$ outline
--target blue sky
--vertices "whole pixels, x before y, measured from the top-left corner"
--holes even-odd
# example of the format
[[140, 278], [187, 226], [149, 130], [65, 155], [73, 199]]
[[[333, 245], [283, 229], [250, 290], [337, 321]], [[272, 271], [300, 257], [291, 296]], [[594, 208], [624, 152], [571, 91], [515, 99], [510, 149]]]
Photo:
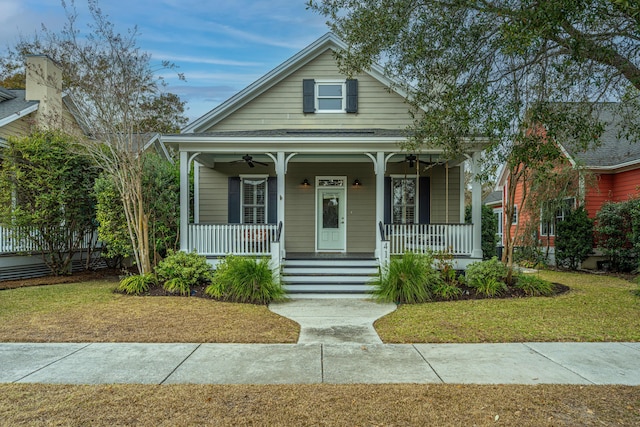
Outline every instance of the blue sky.
[[[169, 84], [167, 91], [175, 93], [188, 103], [186, 115], [191, 119], [199, 117], [254, 81], [327, 32], [326, 18], [306, 9], [304, 0], [100, 0], [100, 6], [121, 33], [137, 25], [139, 33], [138, 44], [142, 49], [152, 54], [154, 61], [170, 60], [179, 66], [178, 71], [185, 74], [187, 82], [181, 82], [170, 72], [162, 73]], [[44, 25], [51, 29], [60, 29], [66, 20], [60, 0], [0, 0], [0, 53], [8, 46], [14, 45], [20, 36], [31, 36]], [[89, 19], [85, 0], [75, 0], [81, 18]]]

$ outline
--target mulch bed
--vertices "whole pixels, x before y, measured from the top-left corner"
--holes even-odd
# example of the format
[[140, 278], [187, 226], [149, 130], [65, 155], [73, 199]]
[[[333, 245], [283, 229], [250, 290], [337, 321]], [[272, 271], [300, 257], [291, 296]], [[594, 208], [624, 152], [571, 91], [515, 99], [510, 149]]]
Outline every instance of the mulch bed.
[[[499, 295], [494, 297], [487, 297], [486, 295], [477, 293], [475, 289], [462, 284], [457, 286], [462, 290], [462, 294], [454, 300], [468, 300], [491, 299], [527, 298], [531, 296], [524, 293], [521, 289], [514, 287], [508, 287], [506, 291]], [[557, 283], [553, 283], [554, 287], [554, 293], [549, 297], [551, 297], [563, 294], [569, 291], [570, 287]], [[450, 301], [452, 300], [434, 298], [435, 301]]]

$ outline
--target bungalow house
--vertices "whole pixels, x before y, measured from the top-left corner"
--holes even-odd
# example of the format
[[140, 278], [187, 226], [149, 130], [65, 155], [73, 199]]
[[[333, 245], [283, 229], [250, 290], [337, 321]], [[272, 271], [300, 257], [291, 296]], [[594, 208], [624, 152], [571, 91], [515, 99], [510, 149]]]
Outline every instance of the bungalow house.
[[[548, 262], [555, 265], [555, 225], [563, 220], [568, 211], [580, 205], [584, 205], [590, 218], [594, 218], [603, 205], [608, 202], [621, 202], [640, 196], [640, 144], [632, 138], [630, 140], [624, 126], [615, 111], [619, 104], [603, 103], [597, 109], [597, 119], [605, 125], [597, 146], [587, 151], [577, 150], [569, 144], [560, 144], [561, 151], [571, 167], [580, 167], [592, 176], [593, 185], [585, 185], [584, 181], [576, 183], [577, 193], [565, 199], [565, 207], [558, 209], [552, 221], [540, 221], [540, 215], [533, 215], [519, 211], [518, 207], [521, 203], [522, 185], [517, 185], [515, 201], [516, 209], [511, 232], [515, 232], [515, 225], [519, 222], [520, 229], [524, 229], [532, 221], [536, 221], [538, 240], [541, 247], [549, 248]], [[502, 237], [502, 224], [507, 224], [503, 211], [504, 201], [508, 200], [507, 189], [508, 172], [504, 167], [499, 176], [496, 191], [483, 202], [492, 207], [495, 213], [501, 216], [498, 233]], [[583, 264], [584, 268], [597, 268], [597, 262], [604, 259], [597, 250]], [[541, 206], [528, 207], [539, 210]]]
[[[282, 274], [290, 292], [355, 292], [364, 290], [364, 284], [390, 256], [409, 251], [446, 251], [454, 254], [459, 269], [482, 257], [480, 238], [480, 185], [473, 187], [474, 225], [464, 224], [464, 165], [469, 160], [475, 171], [483, 144], [474, 138], [466, 141], [467, 155], [459, 159], [445, 159], [439, 148], [406, 153], [399, 147], [407, 138], [407, 127], [412, 123], [405, 93], [376, 66], [348, 79], [338, 69], [333, 53], [347, 47], [335, 35], [328, 33], [232, 97], [187, 126], [180, 135], [162, 135], [162, 142], [179, 151], [181, 170], [181, 249], [206, 255], [215, 264], [216, 258], [231, 254], [254, 256], [271, 256], [275, 264], [282, 267]], [[190, 207], [188, 188], [190, 170], [194, 173], [195, 201]]]
[[[58, 65], [45, 55], [31, 55], [26, 58], [26, 76], [25, 89], [0, 88], [0, 162], [2, 158], [2, 147], [6, 146], [7, 138], [27, 136], [34, 127], [45, 128], [63, 128], [68, 131], [82, 131], [72, 100], [62, 92], [62, 74]], [[9, 231], [0, 225], [0, 280], [47, 275], [49, 271], [39, 256], [28, 256], [35, 248], [27, 242], [17, 242], [11, 238]]]

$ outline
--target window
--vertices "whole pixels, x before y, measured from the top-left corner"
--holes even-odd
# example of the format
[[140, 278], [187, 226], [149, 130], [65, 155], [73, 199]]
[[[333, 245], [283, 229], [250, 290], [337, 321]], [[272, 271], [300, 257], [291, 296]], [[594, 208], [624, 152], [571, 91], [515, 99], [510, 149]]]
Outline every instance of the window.
[[357, 113], [358, 109], [358, 83], [357, 79], [337, 80], [323, 80], [303, 79], [303, 111], [305, 114], [310, 113]]
[[392, 207], [392, 222], [395, 224], [411, 224], [416, 222], [416, 208], [417, 204], [416, 183], [416, 178], [392, 178], [392, 195], [391, 199]]
[[555, 236], [555, 225], [565, 220], [568, 215], [575, 207], [575, 198], [566, 198], [559, 202], [552, 203], [547, 201], [541, 208], [541, 215], [540, 234], [544, 236]]
[[498, 243], [500, 246], [502, 244], [503, 232], [503, 209], [501, 208], [497, 208], [499, 209], [494, 209], [493, 212], [496, 217], [497, 223], [497, 228], [496, 232]]
[[345, 108], [345, 82], [316, 82], [315, 89], [316, 87], [316, 111], [321, 112], [344, 112]]
[[241, 209], [242, 215], [242, 223], [247, 224], [267, 224], [267, 186], [268, 178], [265, 176], [254, 176], [252, 177], [242, 177], [242, 182], [241, 189], [242, 193], [241, 197], [242, 203]]
[[516, 205], [514, 205], [513, 210], [513, 215], [511, 224], [513, 225], [517, 225], [518, 223], [518, 206]]

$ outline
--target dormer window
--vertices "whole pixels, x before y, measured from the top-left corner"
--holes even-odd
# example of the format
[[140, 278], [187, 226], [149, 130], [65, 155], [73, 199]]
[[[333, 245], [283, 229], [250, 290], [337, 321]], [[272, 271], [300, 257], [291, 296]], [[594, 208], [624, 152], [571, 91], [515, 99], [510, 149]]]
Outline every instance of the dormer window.
[[357, 113], [358, 105], [358, 81], [354, 79], [340, 80], [321, 80], [305, 79], [303, 82], [303, 113]]

